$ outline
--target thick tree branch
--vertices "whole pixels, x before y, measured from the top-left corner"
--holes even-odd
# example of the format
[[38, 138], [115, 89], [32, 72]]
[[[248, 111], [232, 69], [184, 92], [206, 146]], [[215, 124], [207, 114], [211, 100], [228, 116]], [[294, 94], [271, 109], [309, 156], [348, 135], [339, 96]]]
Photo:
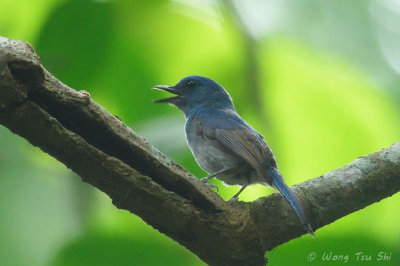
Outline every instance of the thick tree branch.
[[[181, 167], [173, 162], [96, 103], [85, 93], [76, 92], [59, 81], [43, 68], [37, 56], [29, 44], [0, 37], [0, 123], [56, 158], [74, 171], [86, 182], [105, 192], [112, 200], [114, 205], [138, 215], [152, 226], [185, 246], [207, 263], [215, 265], [264, 265], [264, 252], [305, 233], [290, 207], [280, 195], [274, 194], [251, 203], [235, 202], [226, 202]], [[391, 147], [358, 159], [343, 167], [293, 187], [312, 222], [314, 229], [319, 228], [395, 193], [400, 190], [400, 142]]]

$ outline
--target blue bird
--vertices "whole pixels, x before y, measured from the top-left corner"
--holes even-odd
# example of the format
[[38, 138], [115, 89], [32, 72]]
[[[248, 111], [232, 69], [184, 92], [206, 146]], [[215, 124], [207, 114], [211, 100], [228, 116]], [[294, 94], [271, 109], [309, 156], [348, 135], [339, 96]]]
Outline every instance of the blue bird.
[[289, 203], [308, 232], [314, 237], [313, 230], [300, 204], [291, 190], [286, 184], [278, 170], [276, 160], [271, 150], [264, 141], [263, 137], [244, 121], [235, 110], [231, 97], [223, 87], [209, 78], [194, 75], [186, 77], [173, 86], [157, 85], [152, 88], [170, 92], [176, 96], [153, 101], [157, 103], [169, 103], [177, 107], [184, 113], [186, 120], [185, 130], [187, 142], [197, 162], [209, 175], [201, 179], [204, 183], [215, 177], [229, 185], [242, 185], [241, 189], [231, 199], [237, 199], [240, 193], [249, 185], [258, 183], [271, 186], [277, 189]]

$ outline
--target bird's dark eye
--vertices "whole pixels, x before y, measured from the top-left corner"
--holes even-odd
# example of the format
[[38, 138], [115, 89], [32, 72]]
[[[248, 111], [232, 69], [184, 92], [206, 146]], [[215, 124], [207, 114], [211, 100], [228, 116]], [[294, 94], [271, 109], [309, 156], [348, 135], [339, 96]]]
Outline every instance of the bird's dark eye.
[[194, 80], [189, 80], [188, 82], [187, 80], [186, 86], [191, 88], [195, 87], [196, 84]]

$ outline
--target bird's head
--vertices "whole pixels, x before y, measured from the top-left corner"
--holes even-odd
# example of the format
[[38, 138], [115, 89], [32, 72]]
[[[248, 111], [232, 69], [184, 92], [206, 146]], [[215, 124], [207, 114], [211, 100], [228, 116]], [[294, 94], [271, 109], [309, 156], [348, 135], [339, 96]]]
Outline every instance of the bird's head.
[[173, 97], [156, 100], [154, 100], [154, 103], [169, 103], [174, 105], [183, 111], [186, 115], [192, 111], [198, 108], [211, 105], [225, 107], [233, 107], [232, 101], [228, 93], [224, 89], [223, 87], [216, 82], [208, 78], [199, 76], [192, 75], [184, 78], [175, 85], [173, 86], [158, 85], [153, 87], [153, 89], [163, 90], [177, 95]]

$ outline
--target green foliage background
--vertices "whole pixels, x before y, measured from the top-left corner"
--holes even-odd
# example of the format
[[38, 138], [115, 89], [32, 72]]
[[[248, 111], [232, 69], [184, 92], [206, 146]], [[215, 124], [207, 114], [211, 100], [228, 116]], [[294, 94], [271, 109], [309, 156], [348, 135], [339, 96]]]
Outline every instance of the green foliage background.
[[[186, 75], [195, 74], [211, 77], [228, 89], [240, 114], [263, 135], [274, 151], [282, 173], [291, 185], [319, 175], [348, 163], [358, 157], [386, 147], [399, 140], [399, 116], [398, 77], [393, 74], [394, 82], [388, 83], [374, 70], [383, 64], [378, 60], [370, 60], [370, 64], [364, 64], [363, 60], [380, 57], [379, 53], [362, 36], [353, 38], [353, 45], [368, 51], [365, 56], [345, 50], [342, 42], [329, 42], [327, 36], [304, 30], [322, 31], [334, 27], [321, 17], [296, 17], [298, 25], [274, 31], [255, 41], [259, 72], [260, 88], [248, 88], [246, 42], [230, 11], [214, 4], [214, 12], [191, 4], [187, 1], [134, 1], [0, 0], [0, 35], [32, 43], [46, 68], [62, 81], [75, 89], [89, 91], [93, 99], [154, 144], [158, 148], [199, 177], [206, 175], [196, 164], [185, 144], [183, 131], [184, 119], [178, 110], [164, 105], [152, 105], [151, 100], [163, 96], [148, 89], [155, 84], [174, 84]], [[199, 259], [184, 248], [144, 223], [140, 218], [113, 207], [109, 198], [85, 184], [63, 165], [0, 126], [0, 265], [204, 265]], [[322, 260], [323, 254], [349, 255], [348, 265], [380, 264], [400, 266], [400, 193], [348, 216], [318, 230], [314, 239], [307, 235], [289, 242], [267, 253], [270, 265], [343, 264], [343, 260]], [[335, 24], [336, 30], [346, 33], [363, 32], [360, 27], [366, 23], [362, 9], [367, 1], [349, 4], [342, 1], [326, 1], [335, 6], [332, 12], [349, 12], [351, 18], [344, 18]], [[303, 3], [290, 0], [287, 9], [298, 14], [317, 12], [322, 3]], [[243, 193], [242, 200], [249, 201], [274, 192], [270, 187], [254, 186]], [[217, 181], [213, 181], [220, 186], [220, 194], [227, 200], [239, 187], [224, 187]], [[371, 261], [357, 260], [356, 252], [371, 256]], [[390, 260], [377, 261], [378, 252], [386, 252]], [[317, 257], [313, 262], [308, 260], [309, 253], [314, 251]], [[254, 93], [258, 93], [260, 105], [254, 104]], [[351, 34], [344, 34], [343, 41]]]

